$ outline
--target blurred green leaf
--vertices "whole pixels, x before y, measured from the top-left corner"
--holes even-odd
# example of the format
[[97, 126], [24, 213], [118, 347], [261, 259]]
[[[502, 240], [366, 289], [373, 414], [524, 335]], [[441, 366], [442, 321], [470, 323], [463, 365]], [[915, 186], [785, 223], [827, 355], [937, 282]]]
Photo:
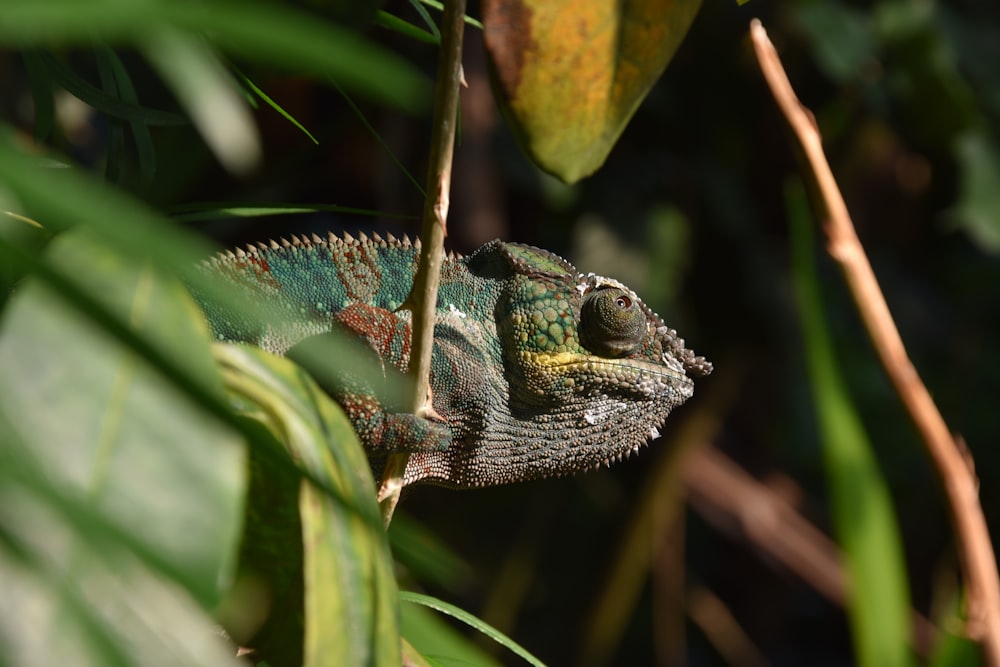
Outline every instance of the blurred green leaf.
[[526, 151], [540, 168], [570, 184], [595, 172], [603, 163], [636, 110], [672, 58], [699, 9], [700, 0], [640, 0], [621, 4], [595, 0], [559, 4], [542, 0], [489, 0], [483, 4], [484, 37], [493, 72], [494, 89], [499, 103]]
[[[180, 582], [205, 607], [216, 604], [231, 580], [242, 507], [242, 453], [237, 436], [207, 414], [138, 357], [37, 281], [29, 281], [12, 297], [0, 330], [0, 401], [34, 464], [152, 551], [174, 564]], [[221, 387], [209, 352], [207, 331], [198, 326], [197, 309], [181, 286], [138, 260], [127, 260], [83, 234], [66, 234], [56, 239], [47, 251], [48, 260], [75, 277], [77, 284], [116, 313], [178, 367], [221, 396]]]
[[830, 493], [835, 532], [845, 554], [849, 612], [858, 664], [868, 667], [882, 667], [911, 664], [909, 594], [906, 581], [906, 564], [889, 491], [879, 469], [863, 426], [837, 368], [822, 309], [824, 302], [812, 258], [814, 250], [809, 210], [804, 189], [799, 182], [785, 188], [789, 215], [794, 279], [806, 356]]
[[412, 112], [422, 111], [430, 100], [430, 88], [426, 79], [408, 62], [370, 43], [352, 31], [275, 2], [258, 2], [175, 0], [168, 2], [135, 2], [119, 0], [44, 0], [7, 0], [0, 16], [0, 41], [17, 46], [90, 43], [95, 38], [143, 47], [148, 39], [166, 29], [174, 29], [207, 36], [211, 43], [231, 54], [270, 65], [308, 72], [320, 77], [333, 76], [343, 85], [379, 101], [389, 103]]
[[[148, 187], [152, 182], [156, 167], [156, 156], [152, 138], [149, 128], [146, 123], [136, 120], [129, 123], [135, 145], [139, 163], [140, 181], [144, 187]], [[122, 100], [128, 104], [138, 105], [138, 98], [131, 78], [120, 58], [114, 51], [106, 47], [100, 47], [98, 51], [98, 58], [106, 59], [110, 68], [118, 89], [118, 93]]]
[[982, 120], [974, 92], [959, 67], [956, 54], [943, 31], [940, 10], [932, 2], [881, 2], [872, 12], [876, 34], [882, 45], [886, 86], [895, 97], [895, 107], [909, 129], [923, 142], [942, 150], [950, 150], [958, 135], [977, 126]]
[[50, 54], [42, 53], [26, 56], [33, 61], [37, 60], [38, 64], [51, 79], [80, 100], [109, 116], [130, 121], [135, 121], [150, 125], [184, 125], [190, 122], [183, 114], [145, 107], [128, 101], [117, 95], [111, 94], [93, 85]]
[[0, 187], [16, 196], [14, 213], [24, 213], [41, 222], [53, 233], [84, 224], [100, 233], [104, 239], [125, 255], [149, 258], [162, 268], [189, 272], [196, 261], [210, 254], [212, 248], [207, 242], [171, 227], [170, 221], [139, 201], [78, 168], [53, 167], [51, 162], [26, 153], [14, 139], [8, 128], [0, 125]]
[[796, 5], [796, 18], [808, 36], [808, 45], [814, 52], [818, 62], [829, 77], [842, 82], [857, 79], [866, 60], [874, 56], [875, 50], [874, 34], [870, 14], [835, 2], [811, 2]]
[[[287, 448], [290, 456], [340, 495], [338, 503], [310, 484], [302, 484], [298, 500], [302, 545], [286, 544], [263, 545], [281, 559], [280, 550], [302, 548], [302, 572], [304, 591], [304, 640], [292, 633], [283, 638], [286, 642], [304, 641], [302, 664], [311, 666], [357, 664], [393, 665], [400, 663], [397, 594], [389, 548], [375, 500], [375, 486], [367, 459], [348, 419], [339, 406], [316, 385], [295, 363], [249, 346], [220, 344], [215, 348], [229, 391], [244, 404], [247, 416], [264, 424]], [[295, 647], [276, 647], [280, 662], [264, 654], [272, 664], [294, 663]]]
[[928, 664], [932, 667], [979, 667], [982, 663], [981, 648], [977, 641], [964, 637], [960, 637], [950, 633], [942, 631], [939, 637], [932, 656]]
[[972, 132], [961, 135], [956, 144], [956, 151], [959, 162], [960, 185], [958, 202], [953, 216], [958, 225], [968, 233], [981, 249], [994, 253], [1000, 252], [1000, 152], [1000, 148], [980, 132]]
[[249, 108], [232, 78], [211, 48], [200, 36], [192, 36], [171, 28], [165, 28], [148, 34], [141, 47], [142, 51], [175, 93], [213, 153], [228, 170], [238, 173], [246, 173], [256, 166], [261, 156], [260, 138]]
[[32, 98], [34, 105], [34, 137], [36, 141], [42, 141], [50, 137], [54, 128], [54, 108], [53, 83], [39, 54], [29, 51], [20, 53], [24, 63], [32, 93]]
[[[0, 608], [0, 663], [7, 665], [42, 665], [69, 664], [85, 667], [147, 665], [151, 667], [240, 665], [231, 646], [213, 629], [213, 621], [178, 583], [157, 553], [143, 549], [134, 535], [110, 524], [102, 509], [74, 489], [56, 481], [38, 467], [5, 418], [5, 408], [0, 408], [0, 577], [4, 582], [4, 603]], [[160, 511], [150, 520], [160, 519]]]
[[397, 561], [422, 582], [436, 585], [451, 591], [456, 592], [468, 586], [474, 577], [475, 570], [420, 522], [403, 512], [397, 511], [388, 529], [388, 534], [393, 553]]

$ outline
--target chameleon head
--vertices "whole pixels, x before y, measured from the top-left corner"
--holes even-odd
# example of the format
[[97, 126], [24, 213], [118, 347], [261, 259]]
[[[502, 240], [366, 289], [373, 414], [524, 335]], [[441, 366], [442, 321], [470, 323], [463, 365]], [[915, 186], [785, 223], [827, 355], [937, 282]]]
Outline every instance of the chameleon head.
[[693, 383], [687, 372], [706, 374], [711, 371], [711, 365], [684, 348], [684, 342], [651, 311], [632, 290], [616, 280], [592, 274], [583, 275], [574, 271], [565, 274], [523, 273], [515, 277], [503, 303], [505, 311], [498, 324], [509, 370], [524, 383], [528, 396], [535, 397], [542, 404], [554, 402], [563, 405], [620, 401], [665, 405], [672, 408], [693, 395]]
[[488, 437], [457, 455], [450, 468], [470, 486], [485, 478], [491, 483], [566, 474], [611, 463], [629, 455], [656, 436], [671, 410], [693, 395], [693, 382], [689, 376], [711, 373], [711, 364], [684, 347], [684, 342], [630, 289], [614, 279], [579, 272], [570, 264], [552, 253], [532, 247], [498, 243], [486, 246], [469, 259], [473, 271], [477, 262], [497, 271], [499, 254], [506, 260], [508, 274], [495, 309], [498, 342], [507, 388], [507, 402], [491, 422], [504, 424], [496, 438]]

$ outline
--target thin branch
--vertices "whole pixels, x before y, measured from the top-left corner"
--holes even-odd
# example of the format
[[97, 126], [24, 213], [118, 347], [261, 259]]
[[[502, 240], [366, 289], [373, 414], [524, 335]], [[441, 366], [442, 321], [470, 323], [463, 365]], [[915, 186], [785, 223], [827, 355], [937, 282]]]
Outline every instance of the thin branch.
[[[688, 503], [703, 519], [721, 533], [735, 539], [745, 541], [762, 556], [762, 561], [779, 564], [797, 576], [832, 603], [843, 606], [846, 584], [842, 566], [844, 558], [833, 541], [799, 512], [795, 507], [763, 483], [754, 478], [720, 451], [707, 446], [694, 448], [686, 458], [682, 472]], [[912, 643], [918, 655], [925, 658], [929, 654], [936, 635], [936, 627], [924, 616], [914, 609], [911, 614], [913, 628]]]
[[746, 667], [756, 667], [770, 664], [743, 629], [736, 618], [722, 600], [706, 587], [702, 585], [691, 586], [686, 595], [686, 609], [689, 616], [728, 664]]
[[961, 564], [968, 591], [967, 633], [981, 644], [985, 664], [1000, 665], [1000, 580], [986, 522], [978, 497], [978, 482], [971, 464], [971, 457], [960, 441], [954, 438], [908, 357], [876, 279], [856, 233], [845, 203], [824, 155], [821, 137], [810, 113], [802, 106], [793, 90], [776, 52], [759, 21], [753, 20], [750, 31], [759, 64], [771, 91], [801, 147], [810, 176], [814, 179], [826, 213], [823, 227], [828, 239], [828, 252], [840, 266], [880, 361], [921, 436], [942, 480], [948, 501]]
[[[434, 417], [429, 382], [436, 303], [448, 211], [455, 136], [458, 117], [459, 89], [462, 79], [461, 59], [464, 24], [465, 0], [453, 0], [446, 3], [442, 20], [442, 38], [438, 63], [428, 175], [421, 236], [422, 242], [420, 259], [412, 290], [404, 306], [413, 312], [409, 372], [414, 381], [414, 390], [407, 410], [420, 417], [429, 418]], [[388, 526], [402, 489], [408, 454], [401, 453], [388, 456], [378, 496], [384, 521]]]

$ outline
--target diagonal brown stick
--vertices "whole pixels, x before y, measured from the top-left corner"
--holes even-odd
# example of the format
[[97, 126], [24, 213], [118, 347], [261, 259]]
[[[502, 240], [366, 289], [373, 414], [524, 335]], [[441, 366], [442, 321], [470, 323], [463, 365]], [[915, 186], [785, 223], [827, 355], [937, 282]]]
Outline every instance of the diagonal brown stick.
[[[432, 131], [429, 160], [427, 193], [423, 211], [420, 259], [412, 290], [403, 307], [413, 311], [409, 374], [415, 383], [408, 411], [424, 418], [434, 415], [431, 401], [429, 380], [436, 304], [449, 204], [455, 137], [458, 119], [459, 87], [462, 81], [461, 59], [466, 1], [462, 0], [445, 1], [442, 20], [441, 41], [436, 79]], [[388, 456], [377, 496], [384, 521], [388, 526], [401, 492], [408, 454], [399, 453]]]
[[759, 64], [772, 93], [801, 147], [808, 173], [814, 180], [826, 214], [823, 225], [828, 241], [828, 252], [840, 266], [862, 319], [885, 371], [922, 438], [942, 480], [948, 502], [961, 565], [968, 592], [967, 634], [980, 643], [985, 665], [1000, 666], [1000, 580], [987, 526], [978, 497], [978, 482], [971, 464], [971, 457], [960, 442], [954, 438], [908, 357], [876, 279], [856, 233], [845, 203], [823, 152], [821, 137], [810, 113], [802, 106], [793, 90], [776, 52], [760, 22], [754, 19], [751, 24], [750, 33]]
[[[743, 540], [762, 555], [769, 564], [776, 563], [796, 575], [831, 602], [840, 605], [844, 603], [846, 583], [842, 566], [843, 556], [834, 542], [800, 513], [798, 509], [763, 483], [757, 480], [720, 451], [709, 446], [692, 448], [684, 460], [682, 474], [688, 503], [702, 518], [719, 532], [735, 540]], [[912, 644], [918, 656], [925, 660], [932, 650], [937, 632], [935, 626], [924, 616], [914, 609], [911, 614], [913, 628]]]

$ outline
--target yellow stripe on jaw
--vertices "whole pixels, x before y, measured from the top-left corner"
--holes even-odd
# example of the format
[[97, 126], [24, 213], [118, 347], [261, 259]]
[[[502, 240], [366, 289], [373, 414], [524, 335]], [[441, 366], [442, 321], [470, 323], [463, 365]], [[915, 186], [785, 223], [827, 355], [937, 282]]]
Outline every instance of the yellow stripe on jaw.
[[531, 367], [559, 372], [585, 370], [598, 375], [603, 370], [613, 370], [625, 375], [641, 375], [645, 373], [656, 376], [688, 380], [687, 375], [670, 367], [647, 360], [637, 359], [608, 358], [569, 352], [540, 352], [522, 351], [519, 356], [526, 367]]

